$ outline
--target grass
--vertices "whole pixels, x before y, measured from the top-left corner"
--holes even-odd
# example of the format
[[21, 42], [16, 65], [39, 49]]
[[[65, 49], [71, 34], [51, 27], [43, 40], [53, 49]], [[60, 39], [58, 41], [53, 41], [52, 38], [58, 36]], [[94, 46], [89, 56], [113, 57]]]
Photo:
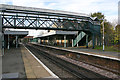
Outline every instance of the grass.
[[[105, 51], [109, 51], [120, 52], [120, 48], [119, 50], [118, 47], [112, 46], [105, 46]], [[99, 50], [103, 50], [103, 46], [95, 46], [95, 49]]]

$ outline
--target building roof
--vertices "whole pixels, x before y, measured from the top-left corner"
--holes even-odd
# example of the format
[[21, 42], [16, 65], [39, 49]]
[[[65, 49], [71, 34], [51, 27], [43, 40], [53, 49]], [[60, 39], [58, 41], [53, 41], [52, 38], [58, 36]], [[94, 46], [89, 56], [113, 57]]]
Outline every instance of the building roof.
[[11, 35], [28, 35], [28, 31], [14, 31], [6, 30], [8, 31], [4, 31], [5, 36], [6, 35], [10, 34]]
[[28, 11], [32, 11], [36, 12], [34, 11], [39, 12], [49, 13], [56, 14], [63, 14], [68, 15], [79, 16], [83, 16], [90, 17], [88, 14], [80, 13], [67, 11], [55, 10], [48, 9], [40, 8], [29, 7], [19, 6], [12, 5], [0, 4], [0, 9], [4, 10], [8, 9], [15, 10], [19, 10]]
[[52, 31], [54, 32], [50, 32], [42, 35], [38, 35], [37, 37], [45, 37], [55, 35], [75, 35], [79, 32], [77, 31]]
[[23, 38], [33, 38], [33, 36], [26, 36]]

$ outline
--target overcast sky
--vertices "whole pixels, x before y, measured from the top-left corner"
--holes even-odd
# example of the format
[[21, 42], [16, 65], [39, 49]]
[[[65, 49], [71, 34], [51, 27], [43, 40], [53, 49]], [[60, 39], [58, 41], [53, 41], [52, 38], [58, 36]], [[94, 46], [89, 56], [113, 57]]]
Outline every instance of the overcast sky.
[[0, 4], [8, 4], [13, 5], [26, 6], [30, 7], [45, 8], [57, 10], [71, 11], [74, 12], [84, 13], [88, 14], [96, 12], [102, 12], [105, 16], [105, 17], [108, 21], [112, 22], [116, 20], [117, 22], [118, 16], [118, 1], [120, 0], [0, 0]]

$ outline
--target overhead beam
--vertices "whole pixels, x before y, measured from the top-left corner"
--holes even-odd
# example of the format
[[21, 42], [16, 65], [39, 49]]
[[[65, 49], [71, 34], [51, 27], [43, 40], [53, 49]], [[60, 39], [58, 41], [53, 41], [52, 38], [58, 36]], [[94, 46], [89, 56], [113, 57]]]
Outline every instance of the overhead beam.
[[[10, 5], [0, 4], [0, 8], [1, 16], [3, 21], [2, 26], [3, 24], [2, 28], [6, 28], [23, 29], [34, 29], [38, 30], [36, 29], [53, 30], [60, 30], [73, 31], [77, 31], [92, 32], [90, 33], [95, 32], [96, 34], [100, 34], [100, 31], [97, 32], [95, 29], [96, 28], [91, 28], [95, 25], [99, 25], [97, 26], [96, 27], [100, 26], [99, 23], [99, 21], [94, 21], [94, 19], [92, 19], [89, 15], [81, 13], [70, 12], [66, 11], [54, 10], [39, 8], [28, 7], [18, 6]], [[53, 25], [55, 26], [57, 27], [53, 27]]]
[[45, 15], [46, 13], [46, 15], [50, 14], [52, 16], [53, 15], [57, 15], [68, 16], [81, 17], [86, 17], [87, 18], [88, 17], [89, 19], [90, 16], [86, 14], [82, 13], [71, 12], [58, 10], [45, 9], [41, 8], [28, 7], [18, 6], [12, 5], [0, 4], [0, 8], [5, 12], [5, 11], [8, 12], [12, 11], [13, 12], [18, 13], [16, 12], [21, 13], [28, 13], [26, 14], [30, 13], [35, 14], [40, 14], [41, 13]]

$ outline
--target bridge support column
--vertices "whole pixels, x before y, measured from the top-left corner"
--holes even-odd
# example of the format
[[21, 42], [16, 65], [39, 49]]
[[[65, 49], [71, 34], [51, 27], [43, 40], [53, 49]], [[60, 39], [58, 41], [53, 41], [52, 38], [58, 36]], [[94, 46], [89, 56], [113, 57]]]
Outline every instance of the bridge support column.
[[43, 44], [45, 44], [45, 39], [43, 39]]
[[48, 38], [48, 46], [49, 44], [49, 36]]
[[41, 39], [39, 39], [39, 44], [41, 44]]
[[8, 36], [8, 48], [7, 46], [8, 50], [10, 46], [9, 43], [9, 33]]
[[18, 48], [18, 36], [16, 34], [16, 48]]
[[4, 32], [2, 35], [2, 55], [4, 55], [4, 51], [5, 45], [4, 36]]
[[66, 47], [66, 35], [64, 35], [64, 47]]
[[4, 36], [2, 29], [2, 18], [0, 14], [0, 80], [2, 79], [2, 56], [4, 53], [3, 52], [4, 50], [2, 46], [3, 45], [2, 42], [3, 38], [4, 40], [3, 34]]
[[94, 49], [95, 43], [95, 34], [93, 32], [92, 39], [92, 44], [93, 44], [92, 48]]
[[1, 56], [4, 55], [4, 33], [2, 32], [4, 32], [2, 28], [2, 18], [0, 14], [0, 54]]
[[4, 54], [2, 52], [2, 34], [3, 36], [2, 29], [2, 18], [0, 14], [0, 55]]
[[62, 39], [60, 40], [61, 42], [61, 47], [62, 45]]
[[86, 33], [86, 48], [88, 48], [88, 35]]
[[[76, 43], [77, 41], [77, 48], [79, 46], [78, 41], [78, 32], [77, 34], [77, 38]], [[82, 35], [81, 34], [81, 36], [82, 36]]]
[[54, 47], [55, 46], [57, 46], [57, 41], [55, 40], [57, 40], [55, 35]]
[[99, 44], [101, 47], [101, 35], [100, 34], [99, 39], [100, 43], [99, 41], [100, 44]]

